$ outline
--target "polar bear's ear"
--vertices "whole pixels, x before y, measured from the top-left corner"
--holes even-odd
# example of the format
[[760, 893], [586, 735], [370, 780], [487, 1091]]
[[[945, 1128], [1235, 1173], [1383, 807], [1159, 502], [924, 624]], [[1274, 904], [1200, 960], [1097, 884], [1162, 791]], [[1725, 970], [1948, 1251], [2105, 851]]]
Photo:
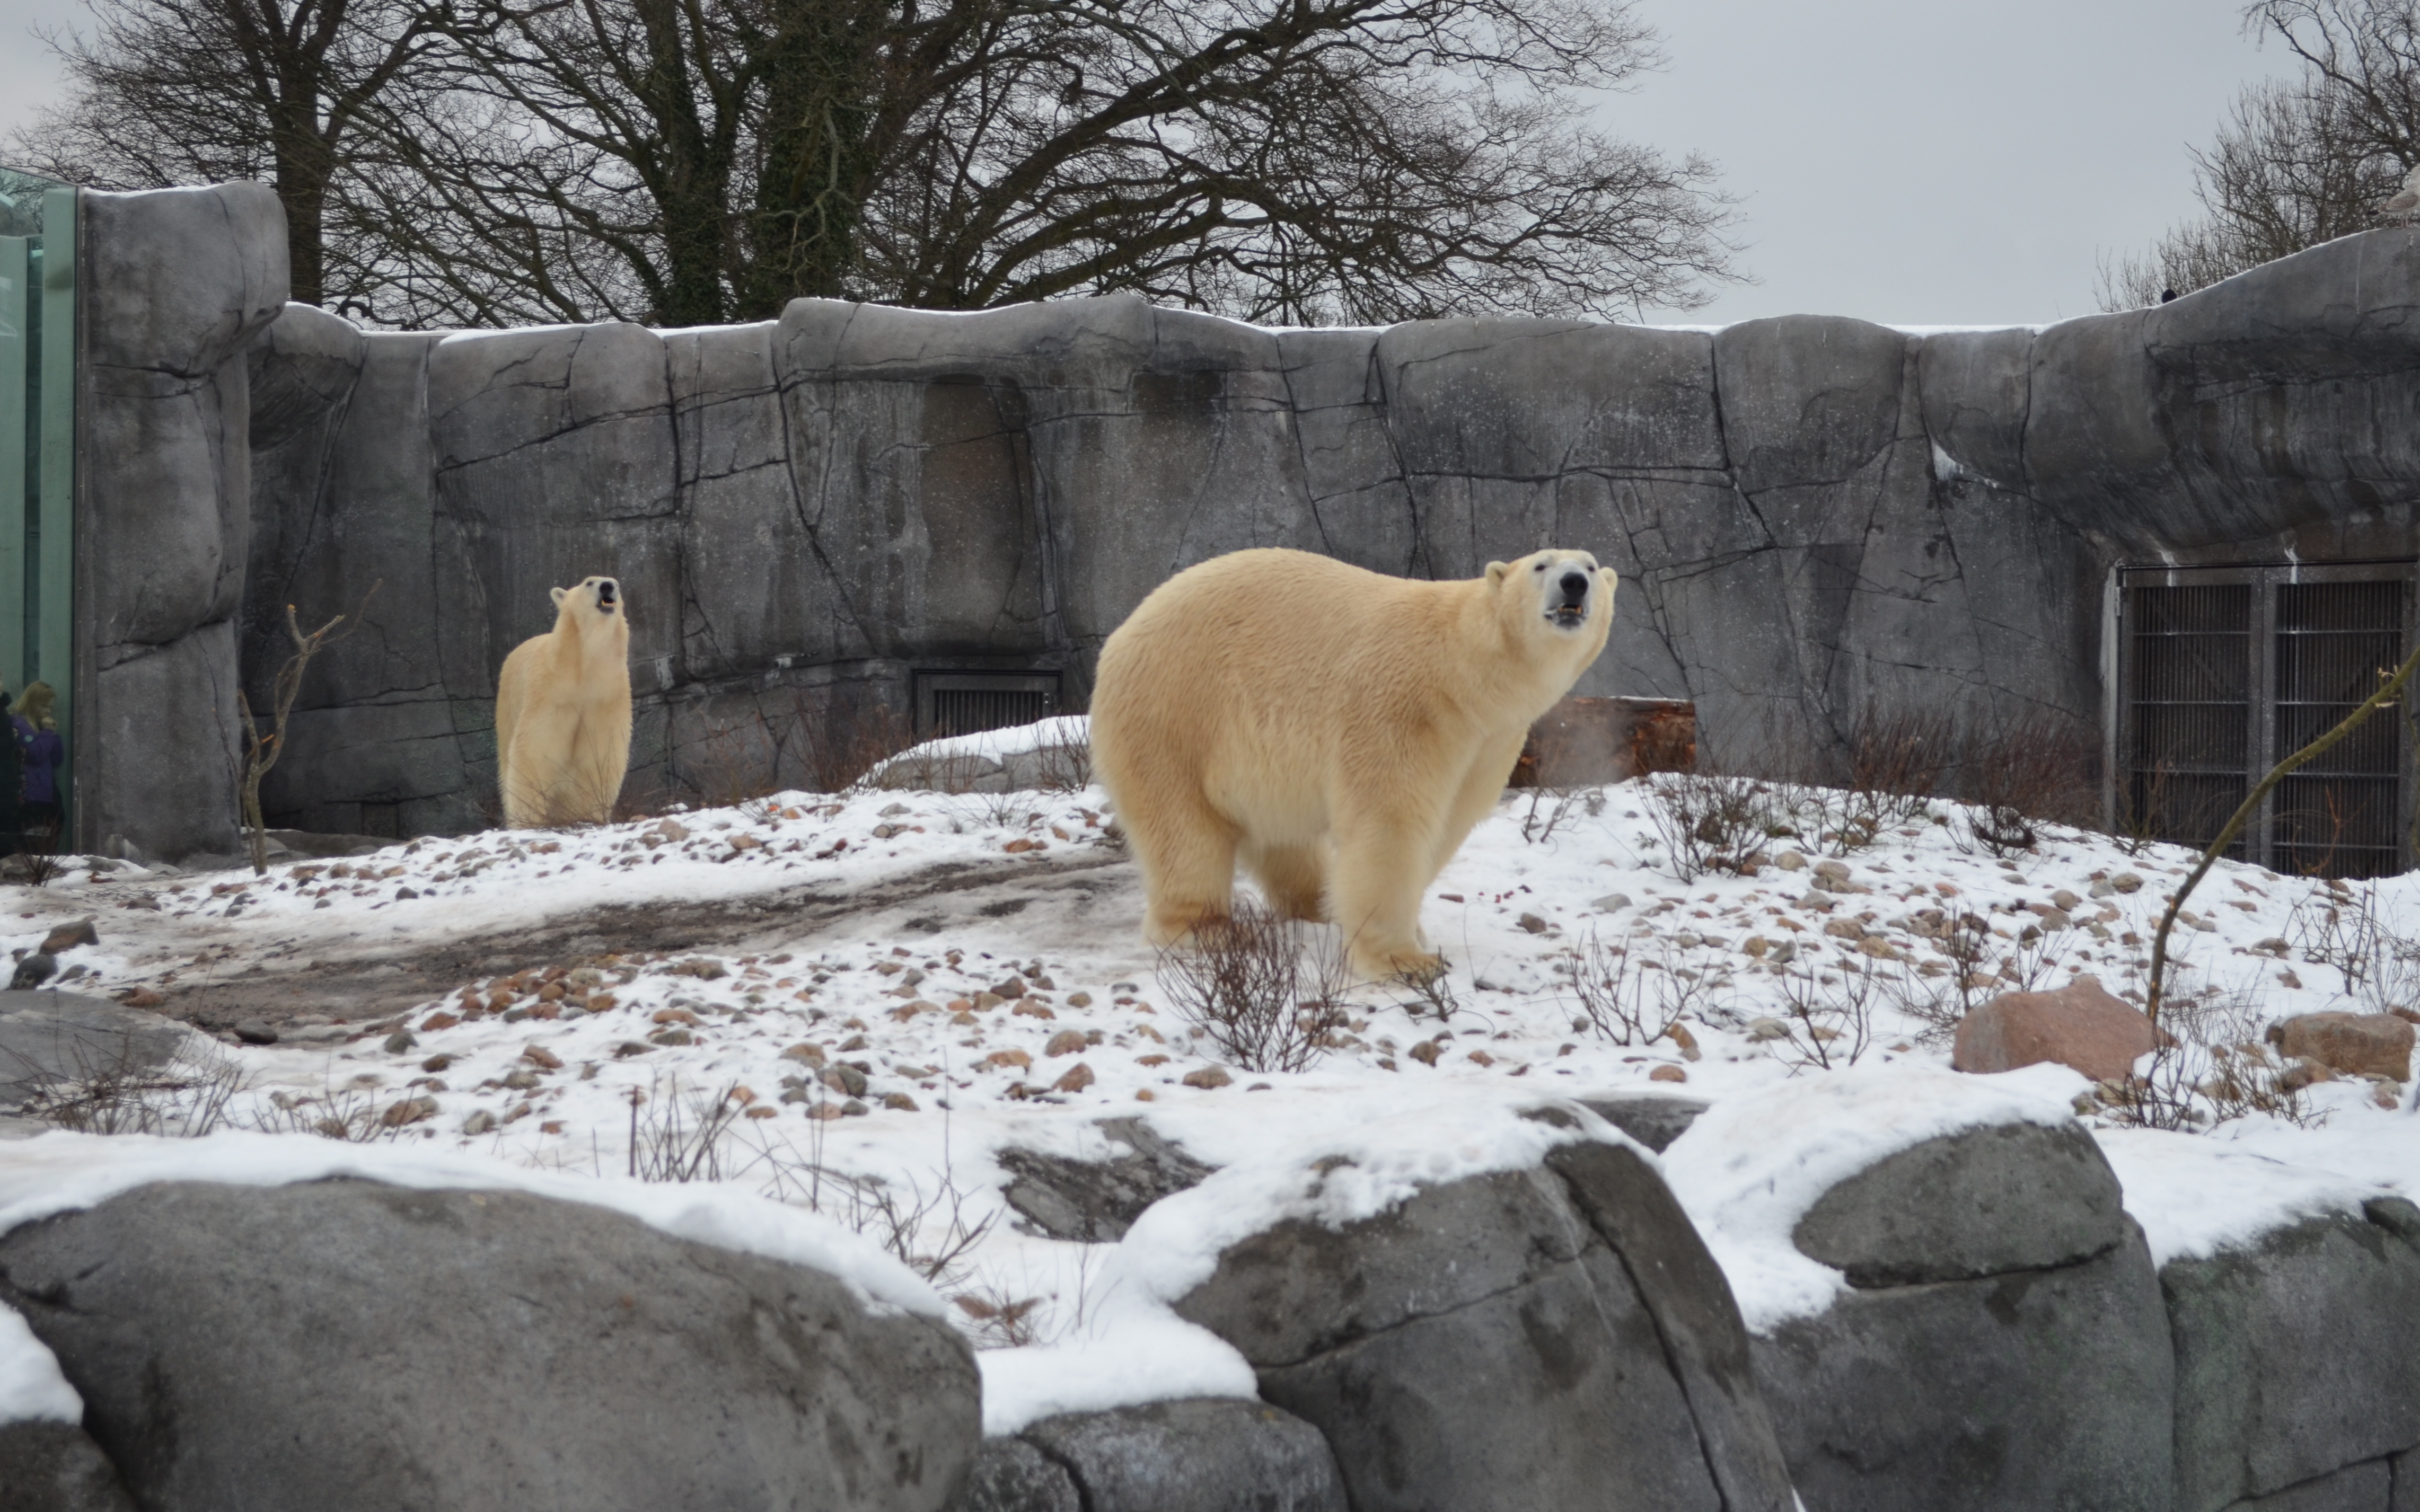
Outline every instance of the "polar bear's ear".
[[551, 600], [555, 606], [560, 607], [567, 596], [567, 591], [560, 587], [554, 587], [550, 590]]
[[1498, 561], [1489, 563], [1485, 569], [1484, 576], [1491, 588], [1499, 585], [1512, 569], [1511, 564]]

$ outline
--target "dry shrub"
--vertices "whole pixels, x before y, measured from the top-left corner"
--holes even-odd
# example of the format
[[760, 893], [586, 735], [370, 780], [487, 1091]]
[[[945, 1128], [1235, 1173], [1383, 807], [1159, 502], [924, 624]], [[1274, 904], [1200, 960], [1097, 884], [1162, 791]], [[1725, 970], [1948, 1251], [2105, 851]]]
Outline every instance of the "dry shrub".
[[2162, 1001], [2163, 1041], [2152, 1053], [2148, 1071], [2100, 1087], [2106, 1118], [2122, 1126], [2194, 1133], [2257, 1113], [2306, 1127], [2315, 1116], [2296, 1085], [2286, 1075], [2291, 1068], [2262, 1043], [2262, 1028], [2268, 1017], [2263, 997], [2256, 992], [2209, 990], [2193, 993], [2171, 989]]
[[2035, 715], [1969, 727], [1959, 766], [1958, 795], [1972, 807], [1964, 824], [1969, 844], [2003, 856], [2031, 849], [2039, 841], [2038, 821], [2084, 826], [2096, 823], [2099, 808], [2098, 743], [2090, 733], [2073, 721], [2053, 715]]
[[1873, 1012], [1883, 982], [1877, 960], [1854, 952], [1838, 961], [1803, 959], [1797, 968], [1776, 966], [1783, 1019], [1792, 1032], [1770, 1042], [1774, 1056], [1794, 1070], [1829, 1070], [1854, 1064], [1873, 1044]]
[[[112, 1051], [92, 1051], [77, 1046], [73, 1074], [42, 1087], [22, 1108], [23, 1115], [70, 1131], [92, 1134], [201, 1137], [230, 1124], [229, 1107], [250, 1084], [250, 1073], [232, 1058], [208, 1046], [188, 1050], [155, 1067], [141, 1064], [127, 1039]], [[38, 1069], [18, 1057], [23, 1074]]]
[[1902, 711], [1885, 714], [1869, 701], [1849, 731], [1840, 758], [1840, 779], [1834, 784], [1845, 795], [1840, 830], [1851, 833], [1862, 832], [1868, 842], [1884, 828], [1927, 816], [1930, 800], [1944, 792], [1947, 779], [1961, 755], [1954, 719], [1947, 713]]
[[1660, 774], [1652, 779], [1653, 802], [1647, 814], [1667, 852], [1676, 877], [1685, 884], [1712, 870], [1742, 874], [1755, 871], [1771, 836], [1793, 833], [1792, 802], [1769, 784], [1750, 777], [1700, 772]]
[[1342, 942], [1329, 933], [1280, 918], [1259, 905], [1241, 903], [1232, 916], [1198, 925], [1188, 942], [1160, 952], [1156, 976], [1180, 1015], [1202, 1031], [1234, 1066], [1252, 1072], [1300, 1072], [1333, 1048], [1350, 1021], [1343, 1000], [1352, 980]]
[[1582, 1016], [1574, 1028], [1585, 1026], [1619, 1046], [1650, 1045], [1673, 1035], [1684, 1017], [1699, 1008], [1709, 990], [1704, 975], [1676, 964], [1668, 944], [1660, 959], [1651, 960], [1634, 953], [1623, 946], [1605, 944], [1591, 928], [1567, 954], [1570, 986]]

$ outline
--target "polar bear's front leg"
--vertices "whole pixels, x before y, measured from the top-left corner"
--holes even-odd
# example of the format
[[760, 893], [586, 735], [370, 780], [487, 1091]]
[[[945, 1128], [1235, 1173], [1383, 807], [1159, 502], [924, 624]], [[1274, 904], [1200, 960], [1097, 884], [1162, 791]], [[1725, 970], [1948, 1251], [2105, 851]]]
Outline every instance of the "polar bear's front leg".
[[1117, 815], [1143, 875], [1147, 898], [1145, 934], [1147, 942], [1161, 949], [1176, 945], [1204, 921], [1231, 916], [1238, 836], [1236, 827], [1195, 795], [1137, 795], [1128, 797]]
[[1338, 812], [1335, 825], [1336, 862], [1330, 885], [1330, 918], [1346, 933], [1350, 962], [1357, 972], [1373, 980], [1404, 976], [1426, 977], [1443, 968], [1441, 957], [1422, 947], [1418, 925], [1419, 902], [1434, 873], [1433, 860], [1442, 815], [1424, 808], [1356, 805]]

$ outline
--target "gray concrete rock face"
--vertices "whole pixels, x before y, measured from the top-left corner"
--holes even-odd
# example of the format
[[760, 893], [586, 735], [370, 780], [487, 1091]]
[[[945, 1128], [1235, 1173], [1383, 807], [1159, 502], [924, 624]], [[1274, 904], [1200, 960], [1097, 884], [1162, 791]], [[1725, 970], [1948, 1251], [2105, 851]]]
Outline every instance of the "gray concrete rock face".
[[1810, 1512], [2024, 1512], [2050, 1506], [2157, 1512], [2170, 1505], [2173, 1429], [2180, 1387], [2158, 1282], [2139, 1230], [2120, 1211], [2118, 1183], [2097, 1146], [2080, 1125], [1988, 1124], [1918, 1144], [1838, 1183], [1815, 1203], [1792, 1235], [1801, 1253], [1844, 1272], [1854, 1290], [1821, 1315], [1792, 1320], [1754, 1341], [1754, 1374], [1771, 1409], [1789, 1467]]
[[2353, 1465], [2420, 1446], [2420, 1211], [2399, 1199], [2379, 1199], [2365, 1217], [2338, 1215], [2306, 1221], [2263, 1237], [2257, 1244], [2207, 1258], [2172, 1260], [2159, 1272], [2174, 1337], [2178, 1390], [2176, 1439], [2178, 1512], [2208, 1512], [2250, 1498], [2269, 1496]]
[[1088, 1512], [1069, 1471], [1020, 1438], [984, 1440], [958, 1499], [951, 1504], [951, 1512]]
[[969, 1348], [944, 1325], [909, 1315], [869, 1313], [836, 1277], [680, 1241], [605, 1211], [508, 1193], [411, 1192], [350, 1180], [264, 1189], [173, 1183], [138, 1189], [90, 1211], [33, 1224], [0, 1239], [0, 1296], [23, 1312], [86, 1403], [85, 1427], [143, 1506], [179, 1509], [584, 1508], [879, 1508], [938, 1512], [956, 1491], [979, 1441], [979, 1389]]
[[233, 184], [214, 188], [80, 195], [76, 633], [73, 750], [79, 795], [74, 846], [89, 852], [103, 834], [123, 833], [158, 856], [232, 848], [237, 812], [236, 625], [251, 555], [250, 399], [243, 350], [277, 319], [286, 303], [287, 270], [283, 209], [267, 185]]
[[1788, 1508], [1789, 1481], [1750, 1374], [1745, 1335], [1721, 1274], [1653, 1171], [1628, 1147], [1585, 1144], [1559, 1150], [1546, 1167], [1431, 1186], [1388, 1212], [1339, 1228], [1288, 1221], [1227, 1249], [1211, 1279], [1177, 1304], [1177, 1312], [1233, 1343], [1256, 1366], [1264, 1398], [1308, 1421], [1326, 1437], [1357, 1512], [1385, 1509]]
[[1877, 1288], [1965, 1279], [2079, 1263], [2118, 1246], [2126, 1233], [2119, 1183], [2089, 1134], [2080, 1125], [1992, 1124], [1903, 1150], [1829, 1190], [1798, 1224], [1792, 1242], [1803, 1254], [1844, 1272], [1853, 1287]]
[[[94, 316], [118, 335], [89, 378], [85, 469], [118, 538], [157, 548], [96, 552], [94, 643], [110, 665], [177, 644], [242, 604], [242, 686], [262, 690], [281, 659], [283, 604], [316, 625], [382, 586], [365, 633], [316, 666], [266, 800], [275, 824], [394, 835], [476, 828], [493, 813], [491, 680], [510, 646], [548, 625], [546, 587], [611, 570], [631, 587], [636, 719], [631, 792], [819, 783], [848, 764], [832, 754], [904, 734], [921, 671], [1050, 672], [1079, 710], [1098, 645], [1152, 587], [1187, 565], [1244, 546], [1295, 546], [1393, 574], [1453, 578], [1549, 543], [1592, 548], [1625, 579], [1612, 640], [1575, 691], [1694, 699], [1706, 748], [1727, 759], [1830, 747], [1868, 706], [2096, 727], [2101, 717], [2100, 601], [2109, 569], [2122, 561], [2407, 556], [2420, 550], [2420, 444], [2392, 419], [2420, 401], [2419, 248], [2390, 231], [2335, 241], [2160, 307], [2024, 330], [1915, 335], [1852, 320], [1800, 316], [1702, 332], [1515, 319], [1414, 321], [1382, 331], [1268, 331], [1117, 297], [951, 315], [805, 300], [759, 326], [666, 333], [620, 325], [458, 335], [365, 334], [318, 311], [276, 311], [283, 241], [265, 189], [223, 190], [91, 198], [95, 242], [123, 249], [91, 282]], [[117, 829], [155, 855], [198, 848], [168, 815], [195, 802], [132, 748], [100, 778]], [[272, 315], [272, 333], [236, 372], [225, 362]]]
[[2088, 1507], [2114, 1512], [2158, 1512], [2171, 1505], [2170, 1440], [2176, 1379], [2157, 1283], [2138, 1233], [2118, 1247], [2086, 1263], [1975, 1279], [1854, 1291], [1818, 1318], [1792, 1321], [1753, 1342], [1756, 1376], [1772, 1409], [1786, 1459], [1808, 1512], [2025, 1512], [2043, 1507]]
[[0, 990], [0, 1111], [15, 1110], [48, 1085], [86, 1079], [105, 1071], [139, 1072], [167, 1065], [196, 1039], [185, 1026], [148, 1011], [129, 1008], [105, 998], [69, 992], [36, 990]]
[[1067, 1472], [1079, 1490], [1085, 1512], [1347, 1512], [1348, 1504], [1333, 1456], [1320, 1431], [1295, 1416], [1263, 1403], [1228, 1399], [1194, 1399], [1048, 1418], [1027, 1427], [1020, 1437]]

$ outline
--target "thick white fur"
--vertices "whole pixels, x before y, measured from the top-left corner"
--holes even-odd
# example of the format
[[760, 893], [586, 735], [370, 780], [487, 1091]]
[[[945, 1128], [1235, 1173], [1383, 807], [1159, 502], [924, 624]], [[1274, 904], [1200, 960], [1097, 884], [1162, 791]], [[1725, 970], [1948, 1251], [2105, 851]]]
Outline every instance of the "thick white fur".
[[551, 590], [559, 615], [552, 632], [525, 640], [508, 656], [499, 675], [496, 713], [499, 778], [505, 825], [516, 829], [610, 822], [626, 774], [632, 723], [627, 606], [615, 579], [590, 576], [575, 588]]
[[[1151, 594], [1103, 647], [1092, 705], [1093, 756], [1142, 870], [1148, 894], [1147, 938], [1165, 947], [1229, 910], [1239, 858], [1284, 916], [1334, 921], [1347, 933], [1352, 965], [1370, 979], [1433, 973], [1441, 964], [1418, 937], [1420, 896], [1499, 796], [1531, 724], [1567, 692], [1606, 644], [1617, 578], [1586, 552], [1548, 549], [1464, 581], [1397, 579], [1298, 550], [1251, 549], [1218, 558], [1181, 572]], [[1589, 577], [1582, 619], [1559, 625], [1547, 609], [1571, 571]]]

